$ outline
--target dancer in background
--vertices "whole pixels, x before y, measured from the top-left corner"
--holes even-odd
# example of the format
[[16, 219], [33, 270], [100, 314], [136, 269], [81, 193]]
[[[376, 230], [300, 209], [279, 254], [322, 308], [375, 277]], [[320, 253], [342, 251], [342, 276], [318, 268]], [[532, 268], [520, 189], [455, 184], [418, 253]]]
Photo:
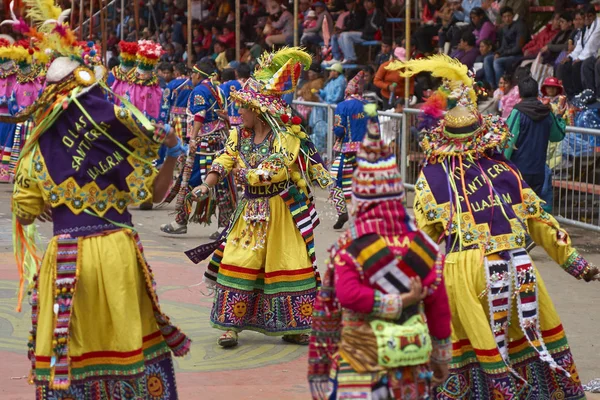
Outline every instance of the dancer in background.
[[345, 90], [345, 100], [338, 104], [335, 111], [333, 132], [335, 136], [334, 151], [339, 152], [333, 162], [331, 174], [335, 182], [331, 192], [331, 197], [333, 201], [339, 218], [333, 228], [337, 230], [342, 229], [348, 219], [348, 205], [351, 199], [351, 192], [352, 176], [356, 166], [356, 153], [367, 131], [367, 122], [373, 122], [378, 124], [377, 117], [369, 117], [364, 111], [365, 101], [362, 97], [364, 72], [360, 70], [348, 83]]
[[[450, 322], [450, 310], [442, 276], [443, 256], [434, 242], [423, 232], [417, 229], [413, 219], [404, 207], [405, 192], [393, 151], [382, 141], [376, 120], [368, 120], [368, 134], [357, 150], [357, 162], [351, 189], [355, 217], [349, 228], [330, 250], [330, 261], [315, 306], [309, 352], [309, 382], [314, 400], [361, 399], [383, 399], [414, 400], [430, 398], [433, 387], [444, 382], [448, 376], [448, 363], [451, 359]], [[367, 114], [377, 115], [374, 106], [372, 112], [365, 110]]]
[[[235, 208], [237, 196], [235, 186], [231, 178], [222, 180], [216, 188], [216, 197], [197, 202], [195, 207], [189, 190], [203, 182], [210, 170], [215, 155], [224, 148], [227, 137], [227, 122], [223, 119], [226, 115], [225, 104], [226, 100], [218, 87], [213, 81], [216, 76], [216, 70], [211, 64], [201, 63], [193, 67], [192, 74], [192, 83], [194, 87], [190, 95], [188, 102], [187, 112], [190, 117], [188, 121], [188, 130], [190, 134], [189, 151], [183, 169], [179, 185], [176, 203], [176, 215], [175, 220], [160, 227], [161, 231], [171, 234], [186, 234], [189, 221], [209, 225], [218, 208], [218, 229], [222, 229], [227, 226]], [[220, 234], [218, 230], [211, 235], [212, 240], [218, 238]]]
[[[103, 89], [105, 74], [96, 48], [82, 47], [69, 27], [61, 22], [69, 15], [47, 0], [29, 0], [28, 16], [36, 26], [43, 25], [49, 29], [41, 38], [40, 51], [51, 55], [46, 88], [34, 105], [13, 118], [20, 120], [33, 113], [35, 127], [18, 163], [12, 201], [14, 220], [14, 247], [21, 276], [20, 301], [26, 280], [31, 289], [32, 325], [28, 346], [32, 369], [29, 380], [36, 385], [36, 399], [42, 400], [91, 398], [102, 400], [124, 398], [173, 400], [178, 399], [172, 355], [185, 356], [192, 342], [162, 312], [158, 301], [152, 272], [144, 257], [143, 249], [127, 208], [150, 199], [161, 200], [170, 185], [176, 160], [183, 150], [180, 142], [168, 128], [153, 124], [139, 111], [127, 104], [120, 108], [109, 102]], [[35, 219], [51, 208], [53, 235], [42, 261], [28, 251], [35, 249]], [[168, 149], [167, 159], [159, 172], [151, 165], [163, 140]]]
[[[8, 114], [8, 102], [12, 94], [13, 88], [16, 83], [18, 69], [14, 59], [17, 54], [13, 47], [14, 39], [11, 44], [6, 38], [0, 38], [0, 114]], [[10, 166], [10, 162], [14, 133], [16, 124], [7, 122], [0, 122], [0, 183], [7, 183], [11, 181]]]
[[114, 76], [114, 80], [111, 86], [112, 92], [116, 95], [113, 100], [115, 104], [120, 105], [121, 103], [120, 97], [131, 100], [131, 93], [133, 76], [136, 64], [138, 48], [138, 44], [135, 42], [130, 42], [120, 41], [119, 44], [120, 53], [119, 58], [120, 63], [109, 72]]
[[[13, 88], [13, 92], [9, 101], [9, 113], [14, 116], [33, 104], [40, 95], [45, 84], [45, 76], [41, 73], [44, 68], [43, 64], [47, 61], [47, 56], [37, 51], [30, 51], [28, 41], [20, 41], [17, 46], [13, 47], [12, 51], [18, 66], [17, 81]], [[13, 178], [16, 165], [20, 155], [21, 150], [32, 132], [33, 125], [33, 121], [31, 118], [26, 121], [16, 125], [14, 135], [10, 158], [9, 173]]]
[[444, 55], [392, 65], [407, 77], [422, 72], [431, 72], [433, 76], [444, 80], [440, 89], [423, 105], [421, 146], [426, 156], [426, 163], [417, 181], [414, 207], [417, 223], [434, 241], [445, 241], [446, 251], [444, 275], [452, 316], [452, 333], [453, 353], [449, 379], [437, 389], [436, 398], [440, 400], [509, 398], [520, 399], [552, 399], [559, 395], [562, 399], [579, 400], [585, 397], [564, 330], [540, 275], [524, 246], [529, 235], [539, 245], [571, 276], [587, 282], [598, 279], [598, 269], [592, 266], [572, 247], [570, 238], [554, 218], [543, 210], [541, 200], [522, 178], [514, 165], [505, 158], [502, 151], [509, 137], [507, 126], [498, 116], [481, 115], [478, 111], [473, 81], [465, 66]]
[[206, 179], [193, 192], [194, 196], [201, 197], [214, 192], [218, 182], [232, 175], [245, 191], [232, 220], [222, 238], [211, 244], [187, 253], [196, 264], [216, 249], [205, 275], [206, 286], [214, 288], [215, 294], [210, 320], [213, 327], [225, 331], [218, 339], [219, 346], [230, 347], [238, 344], [238, 332], [252, 330], [273, 336], [282, 336], [285, 341], [297, 344], [307, 344], [318, 280], [314, 243], [314, 229], [318, 222], [308, 182], [315, 181], [324, 189], [332, 182], [315, 148], [301, 128], [299, 116], [291, 118], [291, 108], [280, 98], [283, 94], [294, 91], [302, 69], [310, 66], [312, 58], [299, 48], [286, 48], [272, 54], [266, 53], [260, 60], [260, 67], [246, 83], [242, 90], [232, 92], [231, 97], [239, 106], [243, 124], [231, 130], [224, 153], [215, 160]]

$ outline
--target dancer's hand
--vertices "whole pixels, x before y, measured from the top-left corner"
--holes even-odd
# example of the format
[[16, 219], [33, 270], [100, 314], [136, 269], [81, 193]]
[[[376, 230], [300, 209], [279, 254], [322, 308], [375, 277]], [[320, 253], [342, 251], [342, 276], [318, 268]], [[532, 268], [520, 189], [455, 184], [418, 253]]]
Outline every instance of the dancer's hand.
[[201, 184], [193, 189], [192, 192], [192, 198], [193, 200], [197, 200], [207, 194], [209, 190], [208, 186], [204, 184]]
[[177, 146], [178, 142], [178, 138], [176, 134], [174, 129], [171, 129], [170, 131], [165, 138], [164, 143], [166, 147], [171, 148]]
[[41, 222], [52, 222], [52, 209], [51, 205], [47, 204], [46, 204], [43, 212], [36, 218]]
[[588, 271], [583, 277], [583, 278], [586, 282], [595, 281], [599, 281], [600, 279], [600, 270], [596, 267], [591, 267]]
[[431, 361], [431, 367], [433, 374], [432, 380], [431, 382], [434, 387], [440, 386], [442, 384], [448, 379], [449, 374], [448, 363], [438, 363]]
[[425, 298], [427, 294], [427, 288], [423, 287], [421, 280], [421, 278], [417, 276], [410, 279], [411, 281], [411, 285], [410, 292], [401, 295], [402, 297], [402, 301], [403, 307], [406, 307], [415, 304], [419, 302]]

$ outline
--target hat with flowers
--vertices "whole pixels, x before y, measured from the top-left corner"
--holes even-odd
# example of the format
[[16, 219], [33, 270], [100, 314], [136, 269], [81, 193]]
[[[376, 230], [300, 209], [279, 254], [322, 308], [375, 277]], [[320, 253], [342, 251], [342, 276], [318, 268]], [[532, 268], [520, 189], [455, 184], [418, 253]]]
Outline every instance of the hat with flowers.
[[150, 40], [138, 40], [137, 59], [137, 69], [143, 72], [149, 72], [154, 70], [163, 52], [161, 45]]

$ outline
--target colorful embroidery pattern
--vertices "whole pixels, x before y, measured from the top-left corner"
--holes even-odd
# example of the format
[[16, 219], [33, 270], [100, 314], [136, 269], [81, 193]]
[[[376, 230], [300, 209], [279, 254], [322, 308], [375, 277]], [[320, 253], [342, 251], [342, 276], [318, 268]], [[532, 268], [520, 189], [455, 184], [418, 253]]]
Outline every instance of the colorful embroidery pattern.
[[33, 178], [40, 182], [46, 200], [56, 207], [60, 205], [65, 205], [76, 215], [80, 214], [85, 209], [89, 209], [102, 217], [111, 207], [122, 213], [130, 205], [140, 204], [151, 198], [152, 190], [152, 183], [157, 173], [156, 169], [147, 163], [143, 163], [140, 159], [152, 159], [157, 157], [155, 146], [152, 142], [138, 138], [134, 138], [127, 143], [134, 150], [133, 154], [126, 157], [127, 162], [133, 167], [133, 171], [126, 177], [129, 192], [120, 191], [112, 184], [103, 190], [93, 181], [80, 187], [72, 176], [60, 184], [56, 184], [50, 175], [46, 167], [46, 162], [40, 151], [36, 151], [33, 158], [33, 169], [30, 173]]

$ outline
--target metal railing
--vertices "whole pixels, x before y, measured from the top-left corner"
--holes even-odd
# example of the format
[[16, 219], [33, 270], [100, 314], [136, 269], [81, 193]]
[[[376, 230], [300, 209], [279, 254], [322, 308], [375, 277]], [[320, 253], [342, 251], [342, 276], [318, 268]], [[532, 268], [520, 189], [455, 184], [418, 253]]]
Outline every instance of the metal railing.
[[[559, 222], [595, 231], [600, 233], [600, 179], [596, 177], [596, 166], [600, 166], [600, 130], [567, 126], [566, 137], [562, 142], [549, 146], [548, 163], [552, 170], [551, 186], [551, 196], [546, 200], [552, 203], [552, 213]], [[424, 156], [418, 142], [417, 121], [418, 109], [405, 108], [402, 113], [379, 111], [379, 117], [382, 128], [382, 137], [394, 146], [402, 178], [407, 189], [412, 191], [419, 175]], [[316, 107], [325, 108], [327, 117], [326, 140], [326, 152], [328, 161], [333, 159], [333, 125], [335, 105], [314, 102], [294, 101], [294, 106]]]

